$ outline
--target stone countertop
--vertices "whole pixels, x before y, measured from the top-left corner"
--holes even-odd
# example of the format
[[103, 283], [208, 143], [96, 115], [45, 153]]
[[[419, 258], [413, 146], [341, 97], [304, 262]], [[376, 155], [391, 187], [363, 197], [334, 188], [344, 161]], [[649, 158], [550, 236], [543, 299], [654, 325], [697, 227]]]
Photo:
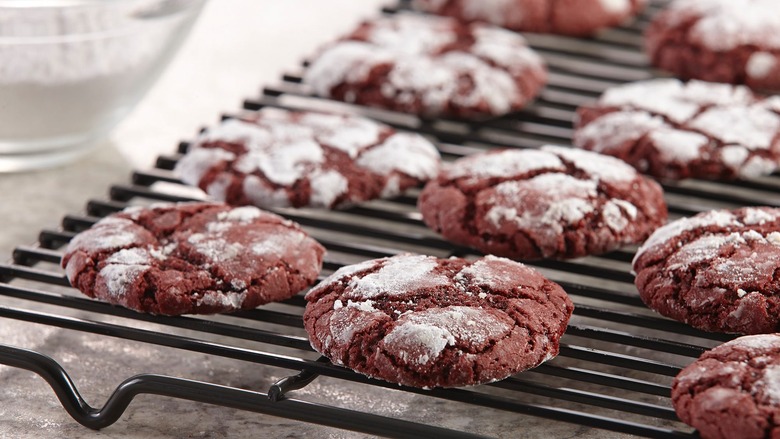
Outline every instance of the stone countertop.
[[[315, 0], [289, 0], [282, 2], [247, 0], [212, 0], [174, 62], [132, 115], [115, 130], [112, 137], [86, 158], [67, 166], [39, 172], [0, 176], [0, 255], [7, 259], [16, 245], [34, 243], [41, 228], [56, 227], [64, 214], [82, 212], [89, 198], [105, 198], [110, 184], [128, 182], [131, 169], [150, 167], [156, 155], [171, 153], [180, 139], [190, 137], [203, 125], [217, 121], [220, 113], [235, 111], [243, 98], [259, 93], [260, 85], [275, 83], [284, 69], [292, 70], [321, 43], [346, 30], [361, 17], [377, 12], [381, 0], [319, 2]], [[167, 398], [145, 395], [137, 398], [117, 423], [97, 433], [80, 426], [64, 411], [47, 384], [32, 373], [0, 365], [0, 437], [71, 438], [270, 437], [360, 437], [364, 435], [257, 414]], [[100, 407], [119, 382], [137, 373], [161, 373], [262, 391], [273, 381], [290, 372], [203, 355], [5, 319], [0, 319], [1, 343], [34, 349], [52, 356], [65, 367], [88, 402]], [[578, 437], [609, 438], [625, 436], [503, 412], [487, 419], [473, 414], [467, 407], [397, 391], [371, 388], [357, 384], [334, 384], [334, 380], [322, 378], [295, 395], [311, 401], [337, 401], [343, 407], [369, 408], [381, 414], [425, 422], [437, 419], [443, 426], [502, 437]], [[22, 306], [19, 302], [3, 299], [2, 306]]]

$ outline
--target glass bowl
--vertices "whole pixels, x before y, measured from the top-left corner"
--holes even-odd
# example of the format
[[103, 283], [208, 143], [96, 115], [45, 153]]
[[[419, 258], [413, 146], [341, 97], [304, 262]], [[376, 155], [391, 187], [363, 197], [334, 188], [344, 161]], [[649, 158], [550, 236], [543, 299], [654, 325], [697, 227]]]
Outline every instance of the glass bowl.
[[12, 172], [53, 166], [75, 159], [105, 138], [113, 127], [130, 112], [162, 72], [192, 27], [206, 0], [0, 0], [0, 126], [0, 172]]

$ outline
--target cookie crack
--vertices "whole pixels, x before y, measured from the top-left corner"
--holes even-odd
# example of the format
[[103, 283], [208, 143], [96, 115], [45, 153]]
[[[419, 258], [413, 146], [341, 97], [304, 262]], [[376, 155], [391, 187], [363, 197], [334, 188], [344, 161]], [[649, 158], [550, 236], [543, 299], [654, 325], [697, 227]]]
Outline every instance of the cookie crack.
[[[724, 319], [740, 308], [744, 298], [739, 296], [739, 292], [734, 290], [735, 285], [720, 279], [710, 280], [703, 284], [700, 274], [708, 272], [714, 260], [728, 260], [733, 258], [737, 251], [737, 245], [719, 249], [719, 253], [712, 257], [689, 264], [682, 270], [676, 270], [669, 267], [668, 258], [664, 260], [662, 267], [656, 270], [655, 277], [661, 279], [667, 276], [672, 280], [671, 298], [665, 299], [663, 295], [654, 294], [650, 296], [653, 303], [663, 299], [666, 303], [670, 302], [684, 309], [683, 313], [673, 312], [682, 316], [686, 322], [698, 322], [701, 317], [715, 315]], [[761, 285], [759, 279], [754, 282], [737, 285], [739, 289], [751, 293], [756, 292], [767, 299], [766, 311], [770, 316], [776, 314], [776, 310], [780, 307], [780, 300], [775, 293], [778, 289], [778, 274], [780, 268], [775, 268], [772, 273], [772, 278], [768, 285]], [[693, 305], [683, 298], [683, 294], [694, 288], [700, 290], [708, 291], [715, 290], [725, 290], [722, 295], [700, 305]], [[737, 327], [722, 323], [724, 330], [733, 332], [742, 331]], [[748, 240], [746, 244], [750, 250], [755, 250], [758, 244]], [[745, 226], [743, 231], [752, 229]], [[774, 330], [778, 327], [777, 321]], [[668, 257], [674, 256], [675, 252]]]
[[555, 11], [561, 7], [561, 0], [552, 0], [551, 4], [548, 4], [548, 8], [546, 12], [545, 22], [547, 25], [542, 28], [546, 32], [557, 31], [557, 26], [554, 25]]
[[[464, 228], [468, 231], [471, 236], [478, 237], [484, 241], [481, 237], [476, 224], [477, 202], [477, 198], [479, 194], [487, 190], [493, 189], [501, 184], [509, 182], [520, 182], [527, 181], [539, 176], [549, 174], [562, 174], [574, 177], [581, 181], [600, 181], [600, 179], [595, 179], [587, 173], [578, 169], [572, 164], [560, 157], [556, 155], [566, 167], [566, 171], [552, 168], [547, 168], [537, 169], [524, 173], [506, 177], [488, 177], [486, 183], [482, 184], [477, 187], [464, 187], [463, 181], [469, 179], [469, 177], [460, 177], [438, 182], [439, 186], [443, 188], [456, 188], [459, 192], [463, 194], [467, 201], [462, 220]], [[523, 231], [527, 236], [526, 236], [538, 251], [539, 245], [527, 232]], [[512, 243], [511, 239], [504, 238], [508, 242]], [[601, 187], [599, 183], [596, 190]], [[490, 237], [498, 236], [498, 234]]]

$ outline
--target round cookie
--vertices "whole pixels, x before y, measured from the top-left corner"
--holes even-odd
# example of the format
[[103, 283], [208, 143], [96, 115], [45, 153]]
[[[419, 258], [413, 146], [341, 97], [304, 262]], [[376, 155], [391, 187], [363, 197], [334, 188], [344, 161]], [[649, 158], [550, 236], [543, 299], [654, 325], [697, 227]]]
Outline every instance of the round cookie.
[[324, 248], [304, 232], [297, 224], [251, 206], [234, 208], [218, 203], [182, 203], [130, 208], [102, 219], [70, 241], [62, 261], [70, 283], [87, 296], [142, 312], [167, 315], [223, 313], [254, 308], [265, 303], [287, 299], [316, 281], [321, 268]]
[[366, 106], [383, 108], [430, 117], [480, 118], [501, 115], [524, 108], [539, 92], [548, 78], [542, 58], [530, 49], [522, 36], [496, 27], [479, 24], [467, 25], [448, 18], [403, 13], [364, 22], [350, 34], [325, 48], [312, 62], [305, 74], [304, 81], [309, 84], [317, 95]]
[[525, 32], [538, 32], [580, 36], [591, 35], [604, 28], [618, 25], [635, 15], [645, 6], [648, 0], [412, 0], [412, 8], [419, 10], [449, 16], [467, 22], [487, 22], [516, 31]]
[[561, 147], [546, 146], [538, 150], [514, 150], [494, 151], [465, 157], [445, 168], [436, 180], [429, 182], [420, 195], [419, 208], [426, 224], [452, 242], [476, 248], [482, 252], [519, 259], [570, 258], [607, 252], [627, 244], [641, 242], [656, 228], [666, 222], [667, 210], [660, 185], [638, 174], [633, 168], [617, 159], [586, 151]]
[[757, 88], [780, 89], [780, 3], [775, 0], [675, 0], [663, 11], [657, 15], [646, 31], [646, 50], [654, 65], [684, 79], [701, 79], [709, 81], [745, 84]]
[[594, 105], [579, 108], [574, 144], [579, 147], [621, 158], [642, 172], [664, 179], [681, 179], [691, 177], [706, 179], [732, 179], [740, 177], [754, 177], [771, 173], [777, 169], [780, 158], [780, 108], [777, 97], [765, 100], [755, 96], [747, 87], [696, 81], [683, 83], [675, 79], [655, 79], [616, 87], [606, 91]]
[[420, 185], [437, 174], [440, 158], [434, 146], [418, 134], [397, 132], [390, 127], [361, 117], [310, 112], [293, 112], [277, 109], [266, 108], [241, 118], [224, 120], [219, 126], [203, 132], [177, 164], [174, 172], [186, 183], [200, 187], [214, 199], [234, 205], [254, 205], [265, 208], [284, 207], [310, 207], [339, 208], [377, 198], [389, 198], [399, 195], [408, 188]]
[[681, 371], [674, 380], [672, 391], [672, 401], [677, 414], [682, 421], [696, 428], [701, 439], [767, 439], [780, 437], [780, 426], [777, 419], [780, 414], [780, 334], [765, 334], [740, 337], [704, 353], [698, 360]]
[[304, 316], [304, 323], [313, 347], [335, 363], [369, 376], [404, 385], [419, 387], [452, 387], [472, 385], [500, 380], [514, 373], [534, 367], [556, 356], [559, 350], [559, 342], [573, 309], [573, 304], [560, 286], [546, 279], [538, 272], [517, 262], [490, 256], [472, 262], [461, 258], [439, 259], [429, 256], [406, 254], [343, 267], [311, 290], [306, 296], [308, 302]]
[[716, 210], [672, 222], [657, 230], [638, 251], [633, 262], [633, 268], [636, 273], [635, 283], [642, 299], [649, 307], [664, 315], [706, 331], [748, 334], [776, 332], [780, 329], [780, 280], [776, 275], [780, 262], [780, 209], [748, 207], [732, 211]]

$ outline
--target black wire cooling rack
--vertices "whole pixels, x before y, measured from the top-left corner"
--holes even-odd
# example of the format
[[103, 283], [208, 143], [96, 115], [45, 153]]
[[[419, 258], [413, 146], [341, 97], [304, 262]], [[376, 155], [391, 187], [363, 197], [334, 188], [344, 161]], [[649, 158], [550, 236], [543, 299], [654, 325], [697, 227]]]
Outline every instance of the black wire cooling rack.
[[[318, 358], [302, 333], [303, 294], [282, 303], [215, 319], [192, 317], [162, 317], [146, 315], [87, 299], [70, 289], [58, 264], [62, 248], [74, 235], [102, 217], [130, 205], [197, 199], [170, 172], [180, 155], [159, 158], [155, 169], [133, 173], [131, 183], [111, 186], [108, 200], [89, 200], [84, 213], [65, 216], [60, 228], [41, 231], [37, 245], [17, 247], [10, 263], [0, 265], [0, 296], [10, 299], [13, 306], [0, 302], [0, 318], [20, 320], [102, 337], [132, 340], [177, 351], [187, 351], [286, 370], [287, 377], [260, 391], [149, 373], [130, 377], [117, 388], [102, 408], [90, 407], [60, 364], [42, 353], [0, 345], [0, 363], [33, 371], [46, 379], [69, 414], [80, 423], [95, 430], [116, 422], [137, 394], [155, 394], [218, 405], [371, 434], [395, 437], [482, 437], [479, 431], [459, 431], [353, 407], [343, 408], [337, 400], [312, 402], [295, 394], [321, 377], [331, 377], [330, 385], [365, 384], [369, 397], [383, 398], [381, 388], [413, 393], [420, 400], [466, 405], [473, 418], [488, 419], [498, 413], [517, 414], [516, 428], [521, 429], [528, 416], [645, 437], [668, 438], [696, 437], [695, 433], [677, 419], [668, 399], [672, 377], [706, 349], [732, 337], [702, 332], [653, 314], [639, 301], [629, 269], [634, 248], [571, 261], [543, 261], [531, 263], [565, 288], [577, 306], [557, 358], [537, 368], [496, 383], [468, 388], [427, 390], [401, 387], [365, 377]], [[641, 52], [641, 29], [666, 1], [654, 1], [634, 24], [605, 31], [593, 40], [546, 35], [527, 35], [532, 46], [544, 56], [550, 68], [550, 83], [538, 100], [522, 113], [479, 123], [450, 120], [422, 120], [408, 115], [351, 106], [313, 97], [298, 73], [287, 74], [279, 84], [264, 89], [260, 97], [245, 102], [245, 111], [268, 107], [350, 110], [436, 139], [446, 160], [498, 146], [533, 148], [545, 144], [570, 144], [575, 107], [594, 99], [609, 86], [654, 76]], [[392, 200], [374, 201], [342, 211], [277, 209], [277, 213], [298, 222], [327, 248], [325, 275], [347, 263], [409, 251], [440, 256], [472, 256], [472, 251], [449, 244], [425, 228], [415, 207], [418, 189]], [[780, 206], [780, 177], [776, 176], [726, 183], [691, 180], [663, 183], [672, 217], [686, 216], [710, 209], [757, 205]], [[187, 150], [187, 142], [180, 144], [178, 154]]]

